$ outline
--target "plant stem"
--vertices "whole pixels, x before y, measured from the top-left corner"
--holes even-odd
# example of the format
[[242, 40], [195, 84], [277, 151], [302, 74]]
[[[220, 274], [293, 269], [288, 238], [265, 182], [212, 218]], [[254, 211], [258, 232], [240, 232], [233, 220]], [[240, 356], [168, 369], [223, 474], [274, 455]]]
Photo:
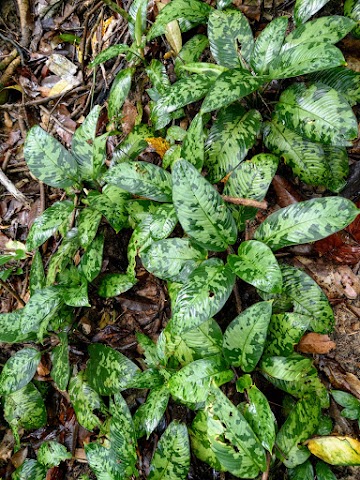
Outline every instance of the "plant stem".
[[132, 23], [133, 22], [132, 19], [126, 11], [117, 5], [117, 4], [110, 0], [103, 0], [104, 3], [108, 6], [114, 11], [120, 15], [126, 20]]

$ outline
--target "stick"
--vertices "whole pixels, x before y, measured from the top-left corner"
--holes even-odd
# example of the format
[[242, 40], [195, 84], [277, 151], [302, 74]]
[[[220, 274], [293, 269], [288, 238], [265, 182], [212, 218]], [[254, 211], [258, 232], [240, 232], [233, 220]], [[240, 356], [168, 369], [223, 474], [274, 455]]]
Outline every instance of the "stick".
[[223, 195], [222, 197], [225, 202], [231, 203], [237, 205], [241, 205], [249, 207], [253, 207], [263, 209], [267, 209], [268, 205], [266, 201], [258, 201], [251, 199], [242, 198], [227, 196], [228, 195]]
[[14, 290], [2, 280], [0, 278], [0, 286], [2, 287], [10, 293], [18, 302], [18, 303], [24, 307], [25, 306], [25, 302], [21, 299], [15, 290]]
[[14, 198], [28, 207], [30, 206], [29, 203], [26, 198], [16, 187], [8, 178], [2, 170], [0, 168], [0, 182]]

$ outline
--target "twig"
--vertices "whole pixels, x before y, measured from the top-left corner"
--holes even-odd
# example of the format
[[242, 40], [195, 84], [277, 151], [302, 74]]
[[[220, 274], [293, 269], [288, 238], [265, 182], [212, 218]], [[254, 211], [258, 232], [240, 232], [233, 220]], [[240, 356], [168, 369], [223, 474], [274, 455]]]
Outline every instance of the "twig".
[[[3, 71], [18, 55], [18, 51], [15, 47], [0, 63], [0, 71]], [[3, 38], [3, 37], [0, 33], [0, 38], [4, 39]]]
[[18, 66], [21, 64], [21, 59], [20, 57], [16, 57], [7, 67], [0, 79], [0, 88], [4, 87], [10, 80]]
[[21, 37], [20, 46], [26, 47], [29, 45], [32, 32], [33, 20], [31, 15], [30, 8], [29, 0], [17, 0], [17, 3], [19, 12], [20, 22], [21, 33]]
[[8, 178], [2, 170], [0, 168], [0, 182], [14, 198], [28, 207], [30, 206], [29, 203], [26, 198], [16, 187]]
[[2, 280], [0, 278], [0, 286], [2, 287], [10, 293], [18, 302], [18, 303], [24, 307], [25, 305], [25, 303], [20, 297], [14, 289], [13, 289]]
[[[12, 44], [15, 48], [17, 53], [14, 58], [19, 54], [19, 57], [20, 55], [22, 65], [26, 64], [25, 63], [22, 49], [20, 45], [15, 41], [9, 37], [7, 36], [6, 36], [0, 32], [0, 38], [4, 41]], [[13, 52], [10, 53], [10, 54], [11, 55]]]
[[253, 207], [263, 209], [267, 209], [268, 205], [266, 201], [258, 201], [251, 199], [242, 198], [227, 196], [228, 195], [223, 195], [222, 197], [225, 202], [231, 203], [237, 205], [241, 205], [249, 207]]

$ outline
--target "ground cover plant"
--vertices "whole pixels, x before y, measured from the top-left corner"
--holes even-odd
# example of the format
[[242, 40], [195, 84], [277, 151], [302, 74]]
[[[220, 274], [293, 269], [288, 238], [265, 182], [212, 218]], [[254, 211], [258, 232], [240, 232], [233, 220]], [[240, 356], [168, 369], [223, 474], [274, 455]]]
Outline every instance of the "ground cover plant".
[[[80, 425], [94, 434], [85, 446], [86, 460], [99, 480], [131, 479], [139, 476], [139, 446], [143, 438], [161, 434], [148, 471], [148, 479], [186, 479], [193, 455], [218, 472], [228, 472], [236, 478], [277, 478], [330, 480], [336, 478], [329, 465], [360, 465], [360, 442], [350, 436], [332, 435], [332, 419], [323, 413], [330, 407], [330, 396], [344, 408], [343, 417], [359, 420], [359, 400], [345, 391], [329, 391], [321, 381], [312, 359], [294, 350], [306, 331], [324, 334], [334, 330], [334, 315], [328, 299], [313, 279], [278, 255], [280, 249], [324, 239], [350, 225], [360, 212], [354, 203], [339, 194], [346, 184], [348, 163], [347, 149], [357, 137], [357, 120], [352, 108], [360, 98], [360, 75], [347, 67], [341, 50], [334, 45], [358, 27], [355, 3], [346, 2], [345, 15], [312, 17], [328, 2], [296, 1], [293, 19], [281, 15], [270, 22], [255, 40], [247, 17], [229, 1], [218, 0], [214, 6], [200, 0], [173, 0], [162, 8], [151, 26], [147, 22], [147, 1], [135, 0], [126, 13], [132, 43], [113, 45], [99, 54], [88, 67], [95, 69], [121, 54], [125, 61], [111, 88], [107, 104], [108, 131], [98, 136], [97, 127], [102, 106], [94, 106], [72, 138], [71, 151], [37, 125], [28, 132], [23, 155], [32, 174], [47, 185], [64, 190], [63, 199], [52, 204], [31, 226], [25, 247], [1, 258], [3, 264], [33, 255], [29, 283], [31, 296], [24, 308], [0, 316], [0, 341], [7, 344], [27, 344], [8, 359], [0, 373], [0, 392], [4, 418], [11, 427], [19, 450], [22, 431], [42, 428], [47, 421], [43, 387], [33, 379], [43, 354], [51, 355], [51, 377], [59, 390], [68, 394]], [[172, 315], [156, 341], [140, 332], [136, 337], [142, 356], [134, 360], [104, 343], [89, 344], [86, 365], [79, 372], [72, 369], [69, 354], [69, 338], [82, 310], [91, 307], [93, 289], [101, 298], [113, 298], [133, 288], [138, 283], [137, 270], [140, 262], [149, 273], [166, 283]], [[299, 202], [277, 210], [259, 223], [250, 239], [247, 226], [261, 208], [280, 161], [284, 163], [304, 184], [326, 187], [330, 195]], [[144, 122], [141, 110], [132, 131], [117, 146], [109, 162], [105, 150], [108, 138], [119, 133], [123, 105], [135, 81], [142, 75], [147, 77], [150, 114], [149, 122]], [[36, 459], [28, 458], [13, 472], [13, 479], [46, 479], [47, 470], [72, 457], [62, 444], [49, 440], [40, 446]], [[118, 235], [130, 230], [126, 272], [105, 272], [103, 266], [105, 242], [102, 226], [106, 221]], [[238, 278], [254, 288], [254, 299], [245, 310], [240, 306], [222, 332], [218, 320], [223, 315]], [[163, 62], [146, 51], [152, 41], [165, 34], [171, 48], [176, 79], [170, 80]], [[163, 421], [170, 403], [186, 407], [189, 421]], [[281, 408], [274, 409], [266, 394], [270, 387], [284, 392]], [[138, 159], [150, 144], [162, 159], [158, 165]], [[42, 258], [41, 247], [55, 235], [58, 246], [50, 258]], [[147, 390], [145, 402], [131, 407], [128, 393]], [[199, 25], [206, 25], [205, 33], [192, 33], [183, 44], [182, 36]], [[184, 117], [191, 118], [187, 130], [180, 125]], [[268, 100], [275, 85], [278, 93]]]

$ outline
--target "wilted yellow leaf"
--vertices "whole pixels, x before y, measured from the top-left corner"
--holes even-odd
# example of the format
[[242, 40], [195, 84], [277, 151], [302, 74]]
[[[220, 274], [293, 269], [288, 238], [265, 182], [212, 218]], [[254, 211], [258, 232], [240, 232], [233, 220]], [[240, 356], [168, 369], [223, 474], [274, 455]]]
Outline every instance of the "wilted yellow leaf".
[[149, 138], [144, 139], [148, 144], [151, 147], [159, 154], [162, 159], [166, 151], [170, 148], [170, 144], [164, 139], [160, 137], [153, 137]]
[[[182, 37], [180, 28], [177, 20], [175, 20], [167, 24], [165, 32], [166, 39], [167, 39], [171, 47], [171, 49], [175, 52], [176, 56], [180, 51], [182, 47]], [[158, 10], [161, 11], [164, 6], [165, 8], [165, 3], [158, 2], [157, 5]]]
[[327, 463], [332, 465], [347, 466], [353, 466], [360, 465], [360, 442], [353, 438], [345, 436], [322, 436], [324, 437], [319, 437], [308, 440], [305, 443], [311, 452], [313, 454]]

